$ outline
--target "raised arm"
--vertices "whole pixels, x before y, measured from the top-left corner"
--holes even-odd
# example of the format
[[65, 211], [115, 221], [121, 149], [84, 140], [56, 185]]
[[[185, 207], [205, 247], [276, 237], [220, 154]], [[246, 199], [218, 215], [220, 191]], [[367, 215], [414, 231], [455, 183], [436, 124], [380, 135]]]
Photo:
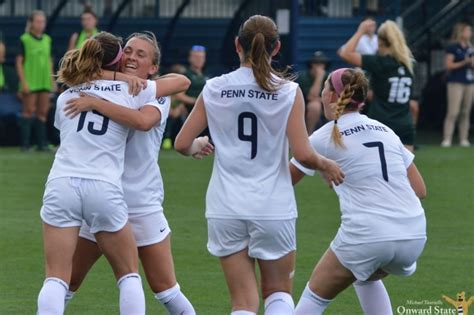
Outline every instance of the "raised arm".
[[151, 105], [146, 105], [138, 110], [132, 109], [101, 99], [81, 93], [81, 97], [68, 100], [64, 110], [67, 116], [72, 118], [81, 112], [86, 111], [95, 110], [107, 117], [118, 123], [131, 128], [142, 131], [148, 131], [161, 121], [161, 113], [159, 109]]
[[456, 301], [445, 295], [443, 295], [442, 298], [449, 303], [456, 307], [457, 306]]
[[407, 170], [408, 177], [410, 184], [418, 198], [422, 199], [426, 197], [427, 193], [425, 184], [423, 179], [415, 164], [411, 163]]
[[180, 93], [184, 93], [190, 86], [191, 82], [186, 76], [179, 74], [173, 73], [172, 73], [158, 77], [155, 81], [157, 85], [157, 97], [164, 96], [172, 95]]
[[[155, 80], [157, 86], [156, 93], [156, 97], [168, 96], [171, 95], [186, 91], [189, 87], [191, 83], [189, 79], [185, 76], [180, 74], [170, 74], [159, 77]], [[146, 85], [147, 80], [132, 76], [124, 73], [104, 70], [102, 72], [101, 79], [108, 80], [116, 80], [120, 81], [127, 82], [129, 86], [129, 94], [137, 95]]]
[[213, 146], [210, 144], [207, 136], [196, 138], [207, 126], [207, 119], [202, 95], [200, 95], [197, 100], [195, 105], [177, 136], [175, 142], [175, 150], [186, 156], [190, 155], [200, 160], [203, 156], [208, 155], [213, 152]]
[[314, 151], [308, 139], [304, 118], [304, 110], [305, 112], [303, 96], [300, 88], [298, 88], [293, 106], [288, 119], [287, 131], [286, 132], [292, 151], [294, 158], [306, 167], [319, 170], [330, 186], [332, 186], [332, 183], [338, 185], [343, 182], [344, 175], [337, 164], [333, 161], [325, 158]]
[[340, 47], [338, 51], [338, 55], [344, 60], [349, 63], [355, 66], [362, 66], [362, 57], [360, 53], [356, 52], [356, 48], [359, 41], [362, 36], [367, 33], [369, 28], [373, 28], [375, 21], [371, 20], [367, 20], [362, 22], [361, 23], [357, 30], [353, 35], [344, 45]]

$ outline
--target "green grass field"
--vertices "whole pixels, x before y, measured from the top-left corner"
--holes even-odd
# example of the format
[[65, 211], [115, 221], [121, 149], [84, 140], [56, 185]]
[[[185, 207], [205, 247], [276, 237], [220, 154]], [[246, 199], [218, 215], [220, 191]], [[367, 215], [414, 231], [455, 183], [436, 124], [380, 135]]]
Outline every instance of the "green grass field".
[[[425, 179], [428, 190], [428, 198], [423, 202], [428, 222], [428, 242], [424, 253], [418, 263], [418, 271], [410, 278], [387, 277], [384, 281], [391, 297], [395, 315], [399, 306], [410, 307], [408, 300], [423, 301], [440, 301], [443, 294], [453, 297], [460, 291], [466, 291], [466, 299], [474, 293], [474, 149], [455, 148], [447, 149], [431, 146], [425, 146], [417, 152], [416, 162]], [[41, 226], [39, 214], [45, 181], [53, 159], [53, 154], [20, 154], [17, 148], [0, 150], [0, 314], [34, 314], [36, 307], [36, 298], [43, 281], [43, 256]], [[213, 315], [228, 314], [230, 309], [226, 285], [217, 259], [209, 255], [206, 249], [207, 234], [204, 213], [204, 197], [212, 166], [212, 159], [197, 161], [179, 156], [173, 152], [162, 152], [160, 161], [166, 189], [165, 211], [173, 232], [173, 249], [178, 280], [199, 314]], [[294, 297], [297, 302], [314, 265], [325, 250], [336, 232], [339, 224], [339, 210], [335, 193], [327, 188], [319, 177], [305, 179], [296, 189], [299, 212], [299, 218], [297, 228], [298, 250]], [[118, 293], [112, 273], [105, 260], [101, 259], [92, 271], [68, 308], [66, 314], [118, 314]], [[350, 288], [336, 299], [327, 310], [327, 314], [362, 314], [354, 290]], [[154, 299], [146, 283], [147, 314], [165, 314], [164, 308]], [[442, 308], [450, 309], [449, 305], [443, 302]]]

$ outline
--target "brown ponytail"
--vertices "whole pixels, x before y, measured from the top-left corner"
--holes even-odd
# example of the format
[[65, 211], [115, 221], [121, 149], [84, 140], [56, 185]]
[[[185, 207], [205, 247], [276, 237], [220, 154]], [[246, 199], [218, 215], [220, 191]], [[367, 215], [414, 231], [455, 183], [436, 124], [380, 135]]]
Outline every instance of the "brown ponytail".
[[296, 77], [288, 74], [288, 69], [281, 72], [274, 69], [271, 65], [271, 55], [279, 40], [279, 36], [277, 27], [273, 20], [265, 16], [258, 15], [254, 15], [244, 22], [239, 32], [238, 37], [239, 42], [243, 49], [244, 57], [243, 62], [247, 62], [251, 65], [256, 81], [261, 88], [269, 92], [277, 90], [286, 80], [292, 80]]
[[[344, 88], [340, 94], [335, 107], [335, 119], [331, 136], [331, 138], [335, 145], [343, 148], [345, 147], [337, 124], [337, 121], [344, 112], [345, 111], [355, 111], [359, 109], [359, 105], [365, 101], [367, 95], [368, 85], [368, 81], [364, 73], [359, 69], [346, 69], [342, 75], [341, 78]], [[331, 80], [331, 75], [328, 80], [331, 90], [335, 90]]]
[[58, 81], [66, 84], [69, 86], [73, 86], [99, 79], [101, 76], [102, 69], [115, 70], [119, 63], [107, 66], [117, 55], [121, 49], [120, 47], [121, 39], [109, 33], [101, 32], [90, 39], [86, 40], [81, 48], [68, 51], [60, 61], [60, 67], [58, 71]]

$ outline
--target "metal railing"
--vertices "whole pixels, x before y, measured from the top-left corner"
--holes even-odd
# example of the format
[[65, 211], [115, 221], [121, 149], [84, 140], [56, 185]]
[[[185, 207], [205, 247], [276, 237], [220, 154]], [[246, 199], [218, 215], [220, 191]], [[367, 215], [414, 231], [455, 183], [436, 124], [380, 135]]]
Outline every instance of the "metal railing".
[[[159, 18], [157, 17], [169, 18], [173, 17], [178, 7], [182, 4], [182, 0], [130, 0], [127, 6], [121, 13], [120, 17], [148, 17]], [[192, 18], [231, 18], [243, 0], [193, 0], [186, 8], [181, 17]], [[51, 15], [62, 0], [4, 0], [0, 2], [0, 16], [28, 16], [33, 10], [38, 9], [44, 10], [47, 16]], [[91, 7], [94, 12], [100, 17], [109, 17], [115, 12], [123, 2], [123, 0], [107, 0], [99, 1], [77, 0], [68, 0], [66, 4], [59, 14], [62, 17], [75, 17], [79, 16], [86, 6]], [[255, 1], [261, 3], [266, 1]]]
[[402, 0], [299, 0], [299, 10], [300, 15], [305, 16], [330, 17], [353, 17], [370, 15], [387, 16], [398, 16]]

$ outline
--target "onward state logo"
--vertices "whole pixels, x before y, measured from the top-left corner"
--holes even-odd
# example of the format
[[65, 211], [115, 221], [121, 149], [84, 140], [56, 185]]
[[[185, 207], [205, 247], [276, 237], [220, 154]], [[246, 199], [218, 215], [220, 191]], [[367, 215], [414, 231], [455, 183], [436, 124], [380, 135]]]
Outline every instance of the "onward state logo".
[[457, 298], [453, 299], [445, 295], [441, 297], [447, 302], [453, 305], [454, 307], [457, 311], [456, 315], [468, 315], [469, 307], [474, 301], [474, 296], [472, 296], [466, 301], [465, 297], [465, 293], [464, 291], [457, 294]]
[[[453, 299], [448, 296], [444, 295], [442, 297], [447, 303], [445, 303], [441, 300], [407, 300], [405, 305], [401, 305], [396, 308], [396, 314], [399, 315], [469, 315], [469, 307], [474, 301], [474, 296], [471, 296], [468, 301], [465, 298], [465, 292], [461, 292], [457, 294], [456, 299]], [[445, 305], [448, 303], [451, 305]]]

